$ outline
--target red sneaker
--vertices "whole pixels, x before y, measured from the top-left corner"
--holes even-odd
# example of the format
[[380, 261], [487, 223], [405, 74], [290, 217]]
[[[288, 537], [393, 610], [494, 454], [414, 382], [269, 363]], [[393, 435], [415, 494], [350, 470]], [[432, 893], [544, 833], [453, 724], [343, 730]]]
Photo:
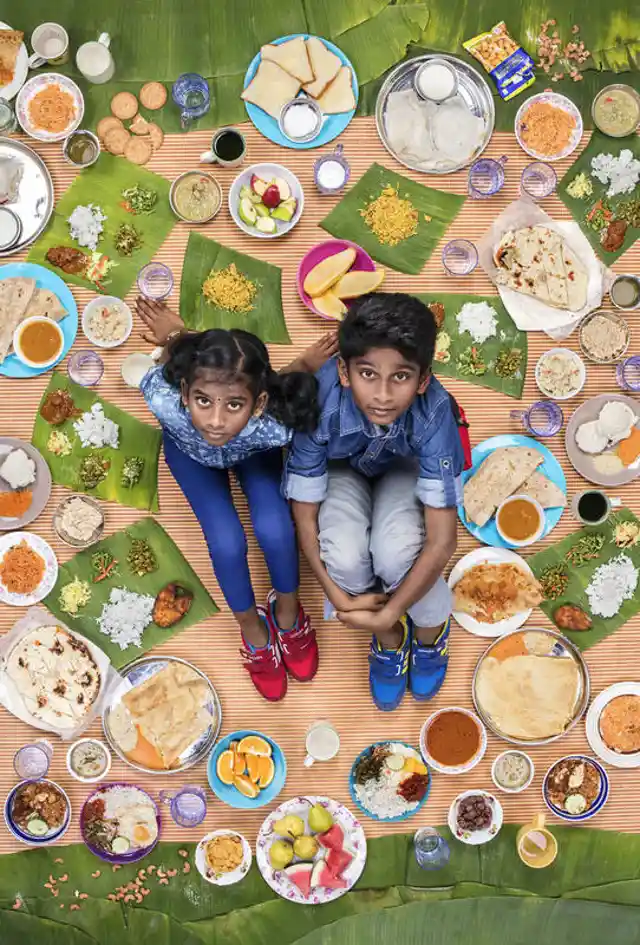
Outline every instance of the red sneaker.
[[266, 615], [270, 630], [277, 638], [282, 655], [282, 659], [287, 672], [296, 680], [302, 682], [311, 680], [317, 672], [319, 661], [319, 656], [316, 636], [309, 619], [301, 605], [294, 627], [284, 631], [278, 626], [275, 609], [276, 599], [273, 589], [269, 594]]
[[244, 668], [249, 672], [252, 681], [259, 694], [269, 701], [279, 701], [285, 696], [287, 689], [287, 677], [276, 635], [263, 608], [257, 607], [259, 615], [264, 622], [269, 636], [268, 642], [264, 647], [255, 649], [249, 647], [243, 639], [246, 647], [240, 650]]

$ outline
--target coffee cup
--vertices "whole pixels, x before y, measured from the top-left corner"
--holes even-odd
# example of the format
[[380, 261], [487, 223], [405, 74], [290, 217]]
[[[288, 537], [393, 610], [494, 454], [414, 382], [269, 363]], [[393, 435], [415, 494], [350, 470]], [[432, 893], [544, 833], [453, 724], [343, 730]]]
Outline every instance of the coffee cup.
[[210, 150], [200, 156], [200, 163], [218, 164], [223, 167], [235, 167], [240, 165], [244, 160], [246, 153], [246, 141], [243, 134], [237, 129], [232, 127], [224, 127], [217, 130], [213, 136]]
[[109, 47], [111, 39], [107, 32], [100, 34], [97, 41], [89, 41], [78, 48], [76, 55], [76, 65], [86, 80], [94, 84], [103, 84], [111, 80], [115, 71], [115, 63]]
[[69, 38], [65, 29], [57, 23], [47, 22], [36, 27], [31, 36], [31, 44], [34, 52], [27, 62], [30, 69], [38, 68], [46, 64], [53, 65], [60, 65], [66, 62], [69, 56]]
[[589, 489], [575, 495], [571, 503], [571, 511], [574, 518], [582, 525], [600, 525], [607, 521], [613, 509], [621, 507], [622, 501], [618, 498], [609, 498], [603, 491], [596, 489]]
[[522, 826], [518, 831], [516, 838], [516, 850], [522, 862], [530, 868], [539, 869], [547, 867], [553, 863], [557, 856], [558, 846], [556, 838], [545, 826], [545, 814], [539, 813], [533, 819], [531, 823]]

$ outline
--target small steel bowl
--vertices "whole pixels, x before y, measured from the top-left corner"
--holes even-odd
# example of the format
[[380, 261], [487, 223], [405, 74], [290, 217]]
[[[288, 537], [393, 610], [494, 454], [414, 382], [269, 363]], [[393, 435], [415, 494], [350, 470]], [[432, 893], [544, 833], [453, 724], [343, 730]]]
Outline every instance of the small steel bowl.
[[[62, 147], [62, 154], [65, 161], [78, 169], [84, 169], [91, 166], [97, 162], [101, 152], [101, 146], [98, 137], [92, 132], [87, 129], [78, 129], [71, 132], [64, 140]], [[90, 161], [83, 163], [76, 162], [69, 156], [68, 151], [70, 145], [74, 139], [81, 136], [89, 138], [96, 147], [96, 151], [95, 155]]]
[[620, 311], [626, 312], [635, 311], [640, 309], [640, 291], [639, 292], [639, 300], [634, 306], [622, 306], [616, 303], [613, 293], [614, 286], [623, 279], [631, 280], [635, 282], [640, 290], [640, 279], [637, 275], [626, 273], [621, 274], [617, 274], [609, 290], [609, 295], [613, 306]]
[[17, 252], [17, 244], [19, 243], [23, 228], [22, 220], [15, 212], [8, 207], [4, 206], [0, 206], [0, 215], [4, 216], [8, 225], [14, 227], [14, 233], [8, 241], [6, 238], [4, 242], [0, 241], [0, 251], [5, 252], [15, 247]]
[[[608, 86], [600, 90], [596, 95], [593, 100], [591, 108], [591, 113], [594, 124], [600, 131], [608, 137], [619, 138], [630, 137], [640, 126], [640, 96], [636, 90], [627, 84], [617, 83]], [[618, 135], [615, 135], [610, 132], [605, 131], [599, 126], [595, 116], [595, 108], [598, 101], [601, 97], [613, 91], [621, 90], [630, 95], [637, 103], [639, 110], [639, 120], [635, 128]]]
[[[414, 76], [414, 88], [419, 98], [439, 104], [452, 98], [457, 94], [459, 86], [459, 81], [457, 71], [450, 62], [444, 59], [438, 58], [429, 58], [419, 67]], [[449, 71], [452, 76], [454, 81], [453, 88], [450, 94], [443, 99], [434, 99], [429, 97], [421, 90], [420, 83], [420, 78], [424, 72], [436, 64], [444, 67]]]
[[[100, 540], [104, 531], [105, 515], [103, 510], [97, 501], [90, 497], [83, 494], [74, 493], [70, 495], [60, 502], [54, 513], [53, 520], [54, 529], [59, 538], [67, 544], [75, 548], [80, 549], [86, 548]], [[95, 529], [90, 538], [85, 543], [72, 538], [61, 526], [60, 522], [64, 509], [73, 498], [78, 498], [95, 509], [100, 513], [102, 520], [100, 525]]]
[[[192, 170], [184, 173], [177, 177], [172, 183], [169, 195], [169, 200], [172, 210], [179, 219], [188, 224], [195, 225], [201, 225], [211, 221], [217, 215], [221, 208], [223, 203], [223, 193], [222, 188], [218, 181], [208, 173], [198, 170]], [[214, 211], [207, 218], [199, 220], [193, 220], [186, 217], [179, 211], [175, 203], [175, 192], [177, 188], [182, 181], [191, 176], [195, 176], [208, 179], [214, 186], [217, 191], [219, 200], [218, 205]]]
[[[631, 339], [631, 332], [628, 323], [621, 317], [612, 312], [602, 310], [598, 310], [586, 316], [580, 323], [578, 338], [581, 350], [584, 356], [590, 361], [597, 364], [613, 364], [618, 362], [624, 357], [628, 350]], [[625, 330], [626, 339], [623, 348], [613, 357], [606, 359], [599, 359], [589, 352], [583, 341], [583, 334], [585, 327], [597, 316], [603, 316], [612, 322], [621, 326]]]
[[[284, 137], [295, 143], [305, 143], [314, 140], [320, 132], [322, 127], [323, 113], [317, 102], [309, 97], [300, 96], [291, 100], [284, 105], [281, 111], [278, 121], [279, 128]], [[284, 120], [288, 112], [302, 104], [309, 106], [315, 114], [316, 118], [316, 124], [314, 129], [305, 135], [300, 137], [293, 137], [286, 132], [285, 127]]]

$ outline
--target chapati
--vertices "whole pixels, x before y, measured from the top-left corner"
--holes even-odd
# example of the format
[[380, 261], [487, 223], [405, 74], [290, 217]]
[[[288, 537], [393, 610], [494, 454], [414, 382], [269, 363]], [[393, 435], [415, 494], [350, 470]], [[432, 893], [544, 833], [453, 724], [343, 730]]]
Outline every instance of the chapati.
[[553, 508], [558, 507], [563, 508], [567, 506], [567, 499], [565, 494], [559, 487], [543, 474], [535, 470], [516, 490], [517, 494], [524, 494], [538, 502], [544, 508]]
[[67, 315], [67, 311], [56, 294], [50, 290], [44, 289], [37, 289], [30, 301], [24, 317], [43, 316], [54, 320], [59, 321]]
[[538, 450], [527, 447], [506, 447], [495, 449], [482, 463], [477, 471], [467, 481], [464, 487], [464, 506], [467, 519], [481, 527], [489, 521], [500, 504], [509, 496], [515, 493], [522, 484], [543, 461], [543, 456]]
[[36, 290], [36, 283], [34, 279], [24, 278], [9, 278], [0, 282], [0, 364], [2, 364], [11, 347], [15, 329], [24, 320], [30, 302]]

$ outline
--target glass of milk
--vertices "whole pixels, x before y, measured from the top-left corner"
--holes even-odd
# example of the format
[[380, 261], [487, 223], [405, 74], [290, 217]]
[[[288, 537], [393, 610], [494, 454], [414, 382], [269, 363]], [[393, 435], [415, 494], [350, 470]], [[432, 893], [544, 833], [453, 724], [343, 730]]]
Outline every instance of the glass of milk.
[[94, 84], [103, 84], [111, 80], [115, 71], [115, 63], [109, 47], [111, 40], [108, 33], [101, 33], [97, 41], [88, 42], [79, 47], [76, 56], [76, 65], [86, 80]]
[[310, 767], [316, 762], [324, 762], [333, 759], [338, 753], [340, 746], [340, 739], [338, 733], [332, 724], [326, 720], [320, 720], [313, 723], [309, 728], [306, 735], [305, 745], [307, 753], [304, 763], [305, 767]]

